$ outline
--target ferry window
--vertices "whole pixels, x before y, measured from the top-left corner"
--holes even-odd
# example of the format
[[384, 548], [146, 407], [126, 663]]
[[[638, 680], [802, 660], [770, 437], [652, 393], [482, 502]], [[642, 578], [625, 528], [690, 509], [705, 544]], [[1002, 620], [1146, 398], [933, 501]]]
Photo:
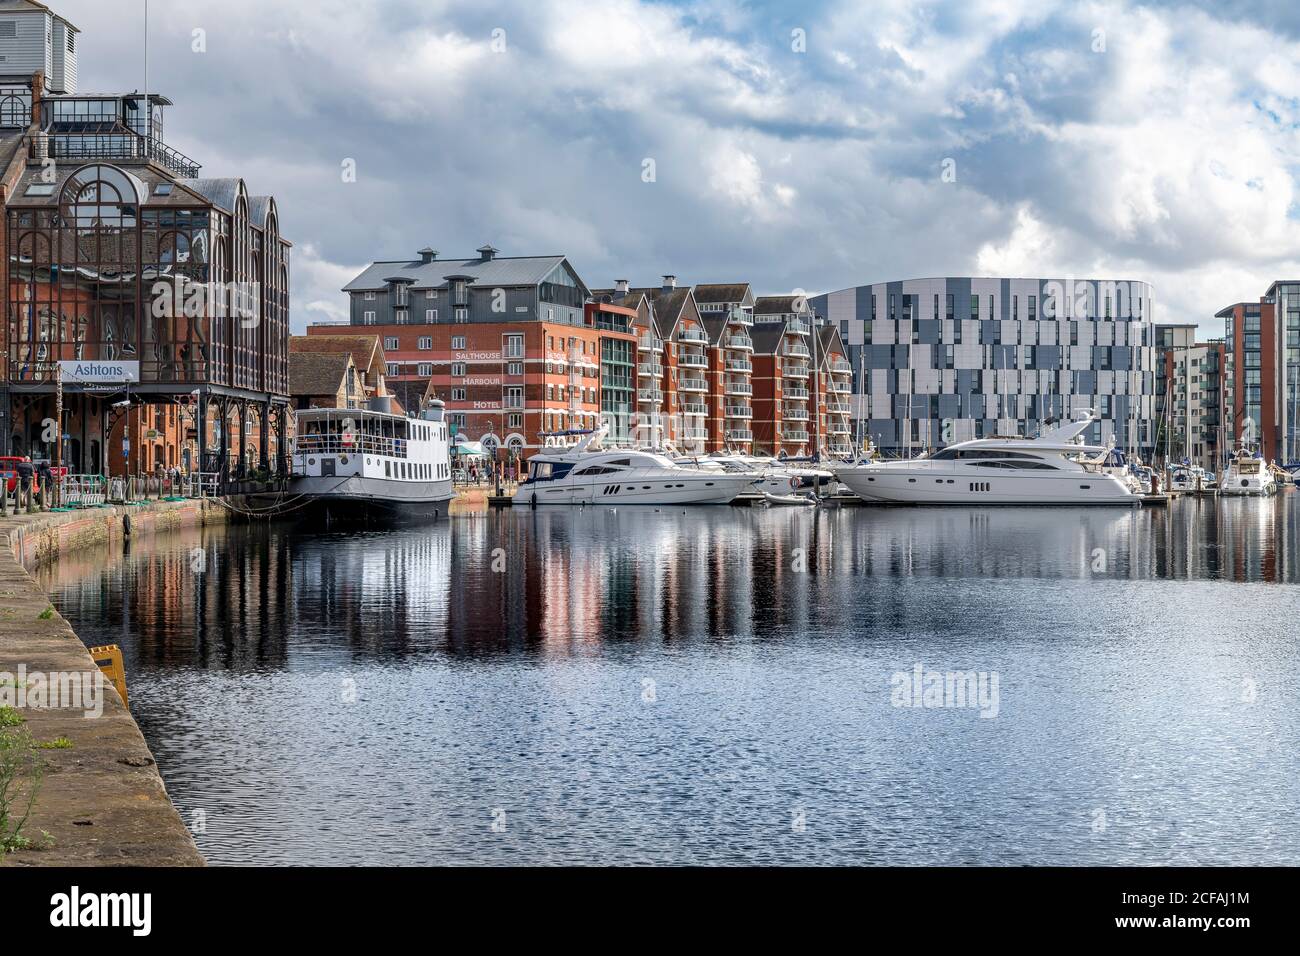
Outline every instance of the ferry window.
[[385, 478], [392, 478], [391, 469], [391, 462], [385, 459]]

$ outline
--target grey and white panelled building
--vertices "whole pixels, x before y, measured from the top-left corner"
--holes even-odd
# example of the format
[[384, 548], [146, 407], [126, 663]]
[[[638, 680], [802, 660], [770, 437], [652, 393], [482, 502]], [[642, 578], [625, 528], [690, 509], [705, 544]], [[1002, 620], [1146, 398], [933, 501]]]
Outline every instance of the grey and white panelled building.
[[1100, 445], [1113, 437], [1118, 447], [1148, 455], [1155, 435], [1155, 357], [1151, 286], [1135, 281], [947, 277], [886, 282], [847, 289], [810, 298], [815, 313], [839, 328], [853, 367], [853, 417], [858, 445], [872, 439], [886, 454], [912, 454], [966, 440], [1016, 433], [1032, 436], [1046, 418], [1068, 418], [1090, 407], [1102, 417], [1084, 438]]

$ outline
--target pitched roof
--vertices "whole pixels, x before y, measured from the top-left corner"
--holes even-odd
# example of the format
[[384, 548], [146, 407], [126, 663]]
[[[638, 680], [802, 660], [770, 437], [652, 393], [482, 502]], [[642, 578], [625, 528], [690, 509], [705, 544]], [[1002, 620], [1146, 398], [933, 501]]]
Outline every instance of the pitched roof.
[[771, 355], [776, 353], [786, 333], [785, 323], [779, 322], [770, 322], [766, 323], [757, 323], [750, 329], [750, 335], [754, 343], [754, 353], [759, 354]]
[[749, 283], [735, 283], [731, 284], [703, 284], [695, 286], [695, 297], [697, 302], [707, 304], [739, 302], [743, 302], [750, 289]]
[[201, 195], [222, 210], [233, 214], [242, 183], [240, 178], [179, 178], [177, 182]]
[[818, 339], [820, 356], [823, 363], [827, 361], [831, 352], [836, 351], [842, 355], [847, 354], [838, 328], [833, 325], [821, 325], [816, 328]]
[[350, 353], [304, 353], [290, 351], [290, 394], [294, 396], [335, 396], [342, 385], [350, 363]]
[[683, 310], [691, 298], [692, 287], [687, 286], [675, 288], [666, 292], [660, 287], [639, 288], [631, 291], [639, 292], [648, 296], [653, 304], [656, 327], [661, 338], [667, 339], [671, 337], [681, 319]]
[[54, 11], [47, 5], [36, 0], [0, 0], [0, 12], [41, 11], [49, 13], [55, 18], [66, 24], [69, 28], [78, 33], [82, 32], [66, 18]]
[[[755, 315], [766, 314], [784, 314], [809, 311], [806, 296], [788, 295], [780, 296], [763, 296], [756, 299], [754, 309]], [[795, 302], [801, 302], [804, 308], [800, 309], [795, 307]]]
[[714, 314], [702, 314], [701, 320], [709, 337], [710, 344], [714, 346], [720, 345], [722, 337], [730, 320], [726, 317]]
[[[384, 290], [390, 277], [410, 279], [416, 289], [445, 288], [447, 276], [469, 276], [479, 287], [506, 286], [530, 286], [539, 284], [558, 267], [567, 261], [563, 255], [528, 257], [497, 257], [487, 260], [478, 257], [470, 259], [435, 259], [427, 263], [421, 260], [407, 261], [376, 261], [343, 287], [343, 292]], [[583, 293], [589, 292], [578, 278]]]
[[[364, 334], [339, 334], [335, 335], [314, 335], [294, 336], [290, 337], [290, 353], [341, 354], [350, 354], [354, 365], [365, 372], [375, 370], [382, 374], [386, 368], [386, 361], [380, 336]], [[379, 385], [377, 380], [367, 383], [373, 387]]]

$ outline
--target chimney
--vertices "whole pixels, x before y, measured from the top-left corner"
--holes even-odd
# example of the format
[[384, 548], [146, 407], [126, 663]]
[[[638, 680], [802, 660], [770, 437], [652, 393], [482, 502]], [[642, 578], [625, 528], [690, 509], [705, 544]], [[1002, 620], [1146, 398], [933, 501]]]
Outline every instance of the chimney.
[[476, 250], [479, 254], [482, 261], [490, 261], [495, 258], [498, 250], [489, 244], [487, 244]]
[[45, 77], [43, 72], [38, 71], [33, 74], [31, 83], [32, 103], [32, 110], [31, 123], [40, 128], [42, 121], [42, 102], [45, 86]]
[[617, 279], [615, 283], [616, 292], [619, 297], [627, 296], [630, 284], [628, 279]]
[[665, 275], [663, 278], [662, 291], [666, 293], [675, 290], [677, 278], [675, 275]]
[[419, 251], [422, 264], [428, 264], [435, 260], [438, 254], [437, 251], [429, 247], [425, 247]]

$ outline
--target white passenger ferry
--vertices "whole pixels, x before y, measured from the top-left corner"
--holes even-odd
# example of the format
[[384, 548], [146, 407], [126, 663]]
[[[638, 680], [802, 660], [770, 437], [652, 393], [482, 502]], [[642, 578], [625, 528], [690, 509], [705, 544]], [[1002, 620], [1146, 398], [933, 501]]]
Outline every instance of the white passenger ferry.
[[370, 522], [400, 519], [427, 519], [446, 514], [453, 496], [449, 437], [442, 401], [433, 400], [418, 419], [392, 413], [390, 399], [378, 398], [366, 409], [307, 409], [296, 411], [296, 435], [293, 457], [293, 472], [288, 491], [292, 497], [285, 506], [331, 522]]

